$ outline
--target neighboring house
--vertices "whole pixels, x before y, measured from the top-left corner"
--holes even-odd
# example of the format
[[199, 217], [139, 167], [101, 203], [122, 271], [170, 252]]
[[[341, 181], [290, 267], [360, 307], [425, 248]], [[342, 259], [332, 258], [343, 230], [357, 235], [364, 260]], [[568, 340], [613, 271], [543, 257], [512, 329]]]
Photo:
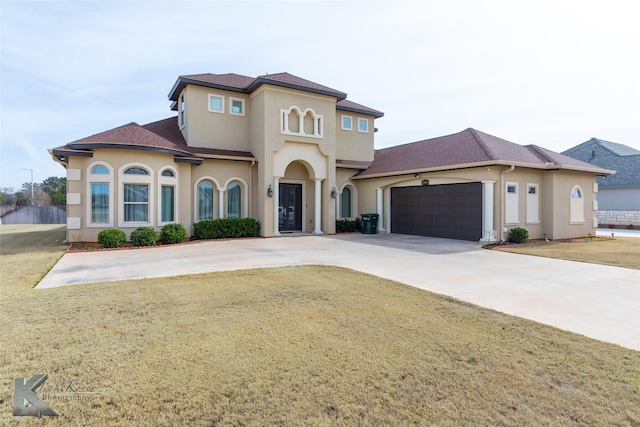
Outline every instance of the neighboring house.
[[599, 207], [598, 218], [601, 225], [627, 226], [631, 224], [635, 226], [640, 226], [640, 151], [622, 144], [591, 138], [590, 140], [567, 150], [563, 154], [593, 165], [599, 167], [616, 171], [615, 175], [597, 178], [599, 189], [597, 198]]
[[275, 236], [291, 232], [334, 234], [336, 218], [354, 218], [365, 213], [379, 213], [379, 231], [486, 241], [506, 238], [511, 227], [527, 227], [531, 238], [559, 239], [596, 233], [595, 176], [608, 175], [609, 171], [536, 146], [522, 146], [469, 128], [456, 134], [374, 151], [375, 121], [384, 113], [348, 100], [346, 93], [285, 73], [253, 77], [230, 74], [206, 74], [179, 76], [168, 95], [177, 116], [140, 126], [134, 122], [48, 150], [67, 170], [67, 237], [70, 242], [95, 241], [100, 230], [116, 227], [128, 233], [141, 226], [161, 227], [166, 223], [179, 222], [191, 233], [195, 222], [203, 219], [253, 217], [261, 222], [261, 236]]

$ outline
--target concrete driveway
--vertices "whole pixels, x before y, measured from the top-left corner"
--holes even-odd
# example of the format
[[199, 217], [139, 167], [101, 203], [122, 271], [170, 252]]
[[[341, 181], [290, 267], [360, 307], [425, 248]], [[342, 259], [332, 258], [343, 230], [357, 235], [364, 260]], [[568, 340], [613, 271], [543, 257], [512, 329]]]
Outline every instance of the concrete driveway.
[[536, 321], [640, 351], [640, 271], [592, 264], [519, 255], [481, 249], [477, 243], [417, 236], [389, 234], [373, 235], [347, 234], [332, 236], [301, 235], [276, 238], [197, 242], [177, 246], [126, 250], [67, 253], [62, 258], [39, 284], [37, 289], [84, 283], [169, 276], [241, 269], [311, 264], [336, 265], [383, 277], [499, 311]]

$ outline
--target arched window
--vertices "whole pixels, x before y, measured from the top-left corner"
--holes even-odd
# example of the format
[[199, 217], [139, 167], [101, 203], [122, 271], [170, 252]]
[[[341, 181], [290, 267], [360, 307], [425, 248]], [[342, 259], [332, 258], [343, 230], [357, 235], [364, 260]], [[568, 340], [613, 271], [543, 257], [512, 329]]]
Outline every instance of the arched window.
[[168, 168], [162, 170], [158, 179], [160, 188], [159, 195], [159, 210], [158, 214], [160, 219], [160, 224], [165, 224], [175, 222], [177, 215], [177, 199], [176, 195], [177, 189], [177, 182], [176, 173], [172, 170]]
[[351, 190], [347, 187], [345, 187], [342, 192], [341, 199], [341, 217], [344, 218], [351, 218]]
[[570, 196], [570, 223], [579, 223], [584, 222], [584, 202], [583, 193], [582, 189], [578, 186], [574, 186], [571, 191]]
[[112, 225], [112, 215], [110, 210], [112, 205], [112, 194], [111, 190], [113, 185], [113, 177], [110, 167], [104, 164], [98, 164], [89, 168], [88, 187], [87, 191], [90, 197], [90, 203], [87, 207], [88, 226], [94, 226], [103, 227]]
[[241, 191], [241, 187], [238, 183], [234, 182], [229, 185], [227, 189], [227, 218], [240, 218], [242, 214], [241, 208], [242, 206]]
[[153, 222], [152, 205], [152, 178], [150, 170], [143, 166], [129, 166], [125, 165], [120, 170], [121, 192], [119, 198], [120, 207], [119, 208], [120, 215], [119, 220], [120, 226], [147, 226]]
[[197, 194], [198, 206], [198, 213], [197, 220], [209, 220], [214, 218], [214, 187], [212, 182], [208, 181], [202, 181], [198, 186]]

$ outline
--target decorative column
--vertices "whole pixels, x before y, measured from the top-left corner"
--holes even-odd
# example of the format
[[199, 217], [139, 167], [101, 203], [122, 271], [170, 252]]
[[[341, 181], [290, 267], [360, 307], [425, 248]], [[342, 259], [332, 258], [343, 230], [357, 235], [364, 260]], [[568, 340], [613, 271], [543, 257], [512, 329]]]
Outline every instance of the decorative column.
[[225, 190], [224, 189], [218, 191], [218, 200], [219, 198], [218, 204], [219, 208], [218, 209], [218, 218], [224, 218], [224, 194]]
[[483, 211], [482, 218], [482, 237], [480, 242], [485, 243], [490, 243], [496, 240], [496, 237], [494, 233], [494, 185], [496, 181], [481, 181], [483, 186], [483, 194], [482, 207]]
[[389, 234], [390, 233], [392, 232], [391, 227], [391, 187], [387, 187], [385, 190], [385, 203], [384, 203], [386, 211], [390, 215], [386, 216], [386, 230]]
[[273, 198], [273, 236], [280, 236], [279, 227], [279, 177], [273, 177], [272, 200]]
[[383, 213], [383, 199], [384, 201], [383, 192], [383, 188], [376, 188], [376, 196], [377, 208], [377, 212], [379, 216], [378, 221], [378, 231], [382, 232], [386, 231], [383, 226], [384, 222]]
[[335, 202], [336, 212], [336, 219], [341, 219], [341, 206], [342, 192], [338, 192], [336, 196]]
[[321, 199], [322, 201], [321, 192], [321, 179], [316, 178], [314, 179], [315, 185], [315, 206], [314, 225], [314, 229], [313, 234], [323, 234], [323, 231], [321, 229]]

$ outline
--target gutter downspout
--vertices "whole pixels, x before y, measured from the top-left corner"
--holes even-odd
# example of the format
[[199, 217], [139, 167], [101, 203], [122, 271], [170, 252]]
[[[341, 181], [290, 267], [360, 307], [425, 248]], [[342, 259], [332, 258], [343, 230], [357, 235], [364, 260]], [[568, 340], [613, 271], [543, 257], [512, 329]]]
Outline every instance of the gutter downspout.
[[503, 176], [507, 173], [513, 172], [515, 168], [515, 165], [510, 165], [509, 169], [501, 171], [500, 176], [500, 206], [499, 221], [500, 239], [500, 243], [504, 241], [504, 225], [505, 225], [504, 221], [505, 213], [504, 215], [505, 203], [504, 180]]

